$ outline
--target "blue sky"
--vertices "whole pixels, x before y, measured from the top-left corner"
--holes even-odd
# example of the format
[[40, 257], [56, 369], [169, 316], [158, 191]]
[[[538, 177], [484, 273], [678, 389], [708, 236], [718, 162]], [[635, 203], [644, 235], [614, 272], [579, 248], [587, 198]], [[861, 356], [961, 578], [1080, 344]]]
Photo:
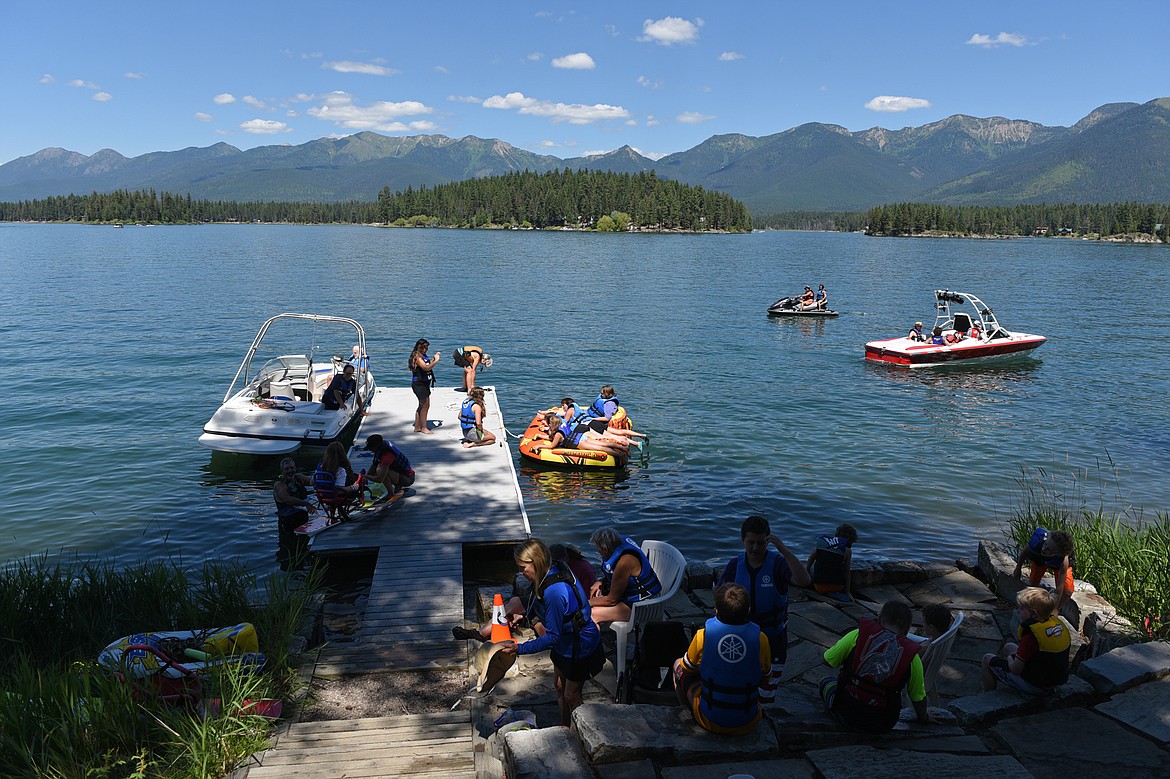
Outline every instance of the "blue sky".
[[570, 158], [629, 145], [652, 158], [688, 149], [717, 133], [768, 135], [814, 120], [855, 130], [923, 125], [956, 113], [1014, 118], [1067, 127], [1101, 104], [1170, 96], [1170, 65], [1165, 2], [931, 2], [674, 2], [664, 3], [392, 2], [353, 4], [314, 2], [95, 3], [0, 0], [0, 164], [54, 145], [87, 154], [110, 147], [128, 156], [226, 142], [240, 148], [301, 142], [369, 130], [389, 135], [435, 134], [497, 138], [535, 152]]

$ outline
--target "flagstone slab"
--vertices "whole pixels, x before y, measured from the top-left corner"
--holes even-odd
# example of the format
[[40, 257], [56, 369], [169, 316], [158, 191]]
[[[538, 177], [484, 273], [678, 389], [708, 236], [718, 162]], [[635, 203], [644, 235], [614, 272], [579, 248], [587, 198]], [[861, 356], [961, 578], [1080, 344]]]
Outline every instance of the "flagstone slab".
[[1097, 711], [1144, 733], [1165, 744], [1170, 743], [1170, 678], [1145, 683], [1117, 695], [1110, 700], [1095, 707]]
[[1032, 779], [1032, 774], [1015, 758], [1004, 755], [986, 756], [920, 752], [901, 749], [877, 749], [867, 746], [851, 746], [810, 751], [806, 755], [825, 779], [869, 779], [876, 776], [933, 776], [942, 777], [977, 776], [983, 779]]
[[997, 599], [985, 583], [970, 574], [958, 570], [930, 580], [930, 584], [954, 601], [976, 603], [993, 601]]
[[970, 726], [1046, 708], [1069, 706], [1089, 700], [1094, 693], [1092, 685], [1074, 675], [1065, 683], [1046, 695], [1029, 695], [1001, 686], [995, 690], [959, 698], [951, 702], [947, 708], [955, 714], [962, 725]]
[[856, 595], [859, 601], [863, 599], [875, 603], [880, 609], [880, 605], [892, 600], [902, 602], [911, 606], [915, 605], [906, 596], [895, 587], [891, 585], [874, 585], [857, 591]]
[[991, 732], [1006, 745], [1020, 762], [1037, 776], [1063, 777], [1165, 777], [1170, 756], [1165, 749], [1130, 731], [1108, 718], [1087, 709], [1076, 707], [1008, 719], [995, 726]]
[[1077, 674], [1090, 682], [1099, 693], [1110, 695], [1122, 691], [1139, 683], [1170, 675], [1170, 642], [1157, 641], [1120, 647], [1082, 663]]
[[792, 605], [789, 609], [790, 614], [796, 614], [823, 628], [840, 636], [857, 627], [857, 619], [845, 614], [838, 608], [828, 603], [810, 600], [806, 603]]
[[[761, 761], [743, 761], [690, 766], [664, 767], [661, 771], [661, 779], [727, 779], [734, 776], [749, 776], [755, 779], [814, 779], [816, 774], [811, 763], [802, 759], [785, 759]], [[638, 775], [638, 779], [655, 776], [652, 772]], [[610, 779], [609, 775], [601, 773], [602, 779]]]

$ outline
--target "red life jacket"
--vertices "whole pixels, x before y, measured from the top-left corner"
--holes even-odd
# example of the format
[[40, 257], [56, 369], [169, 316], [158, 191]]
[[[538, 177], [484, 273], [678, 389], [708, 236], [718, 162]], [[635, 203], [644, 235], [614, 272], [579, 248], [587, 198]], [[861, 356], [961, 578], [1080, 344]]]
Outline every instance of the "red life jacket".
[[867, 706], [882, 708], [893, 706], [900, 707], [900, 693], [909, 678], [911, 662], [918, 653], [918, 645], [886, 628], [876, 621], [863, 617], [859, 621], [859, 632], [855, 646], [843, 665], [839, 682], [844, 692], [858, 702]]

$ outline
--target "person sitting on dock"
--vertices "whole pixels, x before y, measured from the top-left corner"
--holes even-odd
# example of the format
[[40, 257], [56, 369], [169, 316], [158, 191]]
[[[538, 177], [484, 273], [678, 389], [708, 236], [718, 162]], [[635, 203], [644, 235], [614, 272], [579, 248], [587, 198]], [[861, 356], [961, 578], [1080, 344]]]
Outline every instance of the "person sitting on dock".
[[415, 482], [416, 474], [407, 457], [401, 450], [377, 433], [368, 437], [365, 444], [365, 449], [374, 453], [374, 471], [369, 476], [370, 481], [382, 483], [386, 488], [388, 494], [377, 502], [386, 502], [401, 490], [411, 486]]
[[557, 412], [546, 412], [544, 421], [549, 441], [538, 441], [533, 444], [534, 448], [577, 448], [603, 452], [618, 460], [629, 459], [629, 444], [623, 440], [607, 438], [593, 432], [586, 423], [565, 422]]
[[570, 571], [553, 561], [548, 547], [537, 539], [530, 539], [514, 547], [514, 559], [522, 575], [536, 586], [536, 598], [543, 603], [545, 618], [545, 634], [519, 645], [512, 640], [501, 642], [501, 652], [524, 655], [549, 650], [555, 673], [554, 681], [563, 726], [570, 726], [572, 712], [583, 703], [582, 690], [584, 682], [596, 676], [604, 667], [605, 659], [599, 630], [591, 617], [591, 608], [583, 588]]
[[[757, 624], [768, 638], [771, 651], [771, 670], [760, 690], [761, 701], [766, 704], [772, 702], [786, 662], [788, 641], [787, 626], [789, 585], [807, 586], [811, 579], [805, 567], [777, 536], [772, 535], [767, 519], [758, 515], [748, 516], [741, 526], [741, 542], [745, 551], [727, 563], [717, 584], [738, 583], [749, 592], [752, 621]], [[768, 550], [769, 543], [776, 547], [776, 551]]]
[[490, 445], [496, 443], [496, 438], [492, 432], [484, 428], [483, 421], [487, 414], [484, 388], [473, 387], [462, 405], [459, 418], [463, 435], [463, 447], [468, 448]]
[[[739, 584], [722, 584], [714, 590], [715, 616], [696, 632], [684, 656], [673, 663], [674, 685], [679, 702], [690, 710], [697, 724], [711, 732], [730, 735], [741, 735], [751, 732], [762, 717], [758, 691], [768, 673], [771, 653], [767, 636], [749, 619], [750, 599], [747, 590]], [[732, 645], [736, 651], [726, 651]]]
[[827, 305], [828, 296], [823, 284], [819, 284], [818, 289], [814, 297], [815, 308], [818, 310], [825, 310]]
[[910, 330], [907, 336], [907, 340], [918, 342], [925, 342], [927, 338], [923, 331], [923, 322], [916, 322]]
[[[323, 396], [321, 401], [324, 408], [328, 410], [338, 410], [343, 407], [349, 398], [356, 395], [357, 387], [354, 365], [346, 363], [342, 372], [334, 375]], [[362, 403], [359, 396], [356, 403]]]
[[602, 569], [603, 579], [594, 584], [590, 592], [590, 601], [594, 622], [627, 621], [631, 614], [631, 604], [651, 598], [661, 593], [662, 586], [647, 557], [632, 539], [621, 536], [614, 527], [604, 527], [595, 531], [590, 538], [591, 543], [597, 548], [603, 560]]
[[912, 622], [910, 606], [900, 601], [887, 601], [882, 607], [877, 621], [864, 617], [859, 618], [858, 625], [824, 653], [825, 663], [841, 670], [836, 677], [827, 677], [820, 682], [820, 693], [826, 709], [845, 726], [866, 732], [881, 733], [891, 730], [897, 723], [900, 715], [902, 689], [905, 688], [920, 723], [933, 722], [928, 712], [923, 667], [917, 643], [906, 637]]
[[358, 475], [354, 473], [353, 467], [349, 461], [343, 444], [339, 441], [333, 441], [326, 448], [325, 454], [314, 475], [313, 482], [318, 498], [322, 505], [331, 506], [345, 505], [360, 495], [364, 488]]

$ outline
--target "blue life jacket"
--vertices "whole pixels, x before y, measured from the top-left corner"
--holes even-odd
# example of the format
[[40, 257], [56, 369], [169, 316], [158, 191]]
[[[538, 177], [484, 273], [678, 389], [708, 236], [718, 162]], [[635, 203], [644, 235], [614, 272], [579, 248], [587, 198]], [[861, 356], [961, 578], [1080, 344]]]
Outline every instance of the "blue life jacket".
[[331, 473], [324, 468], [324, 463], [320, 462], [313, 476], [313, 483], [319, 502], [323, 505], [329, 506], [336, 505], [342, 501], [342, 496], [338, 488], [335, 474]]
[[850, 546], [848, 539], [835, 536], [823, 535], [818, 537], [816, 547], [816, 555], [810, 572], [814, 583], [827, 584], [845, 584], [845, 556]]
[[944, 345], [945, 341], [942, 335], [931, 336], [930, 343], [933, 345]]
[[818, 302], [824, 299], [827, 295], [826, 291], [822, 290], [818, 290], [814, 296], [814, 300]]
[[403, 452], [391, 443], [384, 441], [382, 445], [374, 454], [374, 469], [376, 470], [385, 454], [389, 452], [394, 455], [394, 459], [390, 461], [389, 465], [390, 469], [400, 473], [408, 473], [411, 469], [410, 461]]
[[[1064, 559], [1064, 555], [1048, 556], [1042, 556], [1041, 551], [1043, 546], [1049, 535], [1049, 531], [1044, 528], [1036, 528], [1031, 536], [1027, 545], [1028, 556], [1031, 561], [1038, 562], [1053, 570], [1054, 574], [1060, 567]], [[1075, 563], [1074, 557], [1072, 553], [1068, 554], [1070, 566]]]
[[[779, 553], [774, 550], [768, 550], [762, 565], [753, 576], [746, 561], [746, 553], [741, 553], [737, 559], [735, 582], [746, 588], [751, 598], [751, 621], [758, 625], [771, 641], [787, 629], [788, 581], [774, 582], [772, 578]], [[777, 591], [777, 585], [781, 586], [782, 590]]]
[[585, 432], [585, 425], [577, 424], [575, 417], [573, 421], [564, 422], [556, 431], [562, 433], [563, 439], [561, 446], [565, 448], [572, 448], [578, 445]]
[[712, 724], [727, 728], [736, 728], [752, 722], [759, 715], [758, 689], [761, 678], [760, 655], [760, 629], [756, 624], [728, 625], [712, 617], [705, 624], [702, 658], [700, 663], [701, 691], [699, 706], [701, 712]]
[[608, 416], [605, 412], [605, 405], [608, 401], [614, 403], [616, 407], [621, 406], [617, 394], [610, 398], [604, 398], [599, 394], [586, 411], [588, 415], [595, 419]]
[[648, 559], [643, 551], [627, 536], [603, 564], [603, 570], [607, 580], [611, 578], [615, 567], [620, 557], [626, 554], [634, 554], [639, 560], [641, 565], [640, 572], [637, 576], [629, 579], [625, 592], [621, 596], [621, 602], [630, 604], [651, 598], [661, 593], [662, 586]]
[[474, 401], [471, 397], [463, 401], [459, 417], [460, 425], [465, 433], [476, 427], [476, 420], [474, 412]]

